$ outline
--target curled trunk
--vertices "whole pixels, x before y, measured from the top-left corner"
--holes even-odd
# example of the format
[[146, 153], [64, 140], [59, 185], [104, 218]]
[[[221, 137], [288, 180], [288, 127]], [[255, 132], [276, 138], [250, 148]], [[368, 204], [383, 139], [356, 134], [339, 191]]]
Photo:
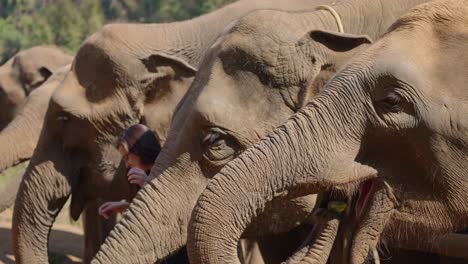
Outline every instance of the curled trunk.
[[49, 80], [30, 94], [20, 112], [0, 133], [0, 162], [0, 173], [9, 168], [25, 160], [30, 159], [37, 144], [40, 132], [42, 130], [45, 114], [52, 94], [58, 85], [70, 68], [68, 65], [57, 71]]
[[329, 219], [324, 223], [315, 225], [309, 237], [306, 241], [304, 247], [303, 247], [285, 262], [285, 264], [296, 264], [301, 263], [303, 264], [308, 263], [313, 264], [317, 264], [321, 263], [326, 264], [334, 242], [338, 232], [339, 222], [339, 218], [333, 217]]
[[[207, 179], [203, 175], [196, 164], [191, 161], [189, 155], [182, 155], [175, 163], [168, 153], [163, 151], [158, 158], [156, 166], [161, 168], [159, 179], [149, 183], [137, 194], [132, 205], [127, 211], [117, 227], [112, 231], [91, 263], [153, 263], [173, 254], [186, 244], [186, 230], [192, 209], [197, 198], [207, 184]], [[167, 169], [161, 164], [175, 164], [174, 168]], [[151, 220], [144, 216], [152, 216]]]
[[51, 144], [40, 144], [40, 146], [47, 146], [46, 148], [40, 147], [36, 149], [35, 156], [31, 161], [27, 169], [20, 187], [15, 203], [13, 218], [13, 225], [12, 229], [13, 233], [14, 252], [17, 263], [48, 263], [47, 248], [47, 244], [48, 238], [53, 222], [68, 198], [71, 192], [71, 184], [65, 175], [69, 175], [74, 172], [70, 160], [63, 159], [62, 155], [58, 147]]
[[[20, 112], [13, 121], [9, 123], [7, 127], [0, 132], [0, 164], [0, 173], [26, 160], [30, 159], [37, 144], [40, 132], [42, 129], [45, 115], [49, 101], [53, 92], [65, 75], [69, 70], [70, 66], [65, 66], [57, 71], [49, 80], [40, 87], [33, 91], [27, 99], [25, 104]], [[24, 172], [24, 168], [19, 172], [15, 173], [14, 177], [4, 189], [6, 191], [1, 193], [3, 194], [0, 199], [0, 212], [12, 205], [16, 196]]]
[[[285, 196], [291, 198], [321, 191], [328, 190], [333, 186], [342, 186], [359, 179], [375, 176], [376, 170], [354, 161], [359, 151], [359, 139], [365, 128], [364, 123], [365, 109], [357, 98], [366, 98], [356, 94], [358, 89], [347, 88], [339, 92], [326, 90], [303, 110], [269, 136], [227, 165], [210, 183], [200, 198], [193, 212], [189, 229], [188, 244], [189, 255], [193, 263], [239, 263], [236, 253], [236, 246], [243, 232], [253, 219], [265, 210], [265, 205], [276, 197]], [[340, 99], [353, 97], [355, 101]], [[323, 245], [324, 250], [332, 245]]]

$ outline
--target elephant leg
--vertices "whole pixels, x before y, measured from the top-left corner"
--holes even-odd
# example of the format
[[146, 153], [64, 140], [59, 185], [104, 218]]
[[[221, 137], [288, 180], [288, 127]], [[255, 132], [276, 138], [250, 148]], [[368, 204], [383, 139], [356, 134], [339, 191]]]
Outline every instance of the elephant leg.
[[101, 245], [104, 241], [107, 236], [112, 229], [116, 222], [116, 218], [115, 215], [111, 216], [108, 220], [106, 220], [98, 214], [98, 208], [102, 203], [98, 201], [94, 200], [92, 201], [88, 201], [86, 205], [83, 217], [84, 235], [84, 250], [85, 248], [84, 257], [84, 263], [90, 263], [95, 254], [99, 251]]
[[298, 263], [305, 264], [307, 263], [322, 264], [326, 264], [328, 259], [338, 232], [338, 229], [340, 221], [335, 213], [330, 212], [327, 210], [318, 209], [317, 211], [322, 217], [328, 219], [323, 223], [319, 223], [315, 225], [312, 231], [306, 240], [302, 248], [298, 251], [284, 263], [289, 264], [294, 264]]

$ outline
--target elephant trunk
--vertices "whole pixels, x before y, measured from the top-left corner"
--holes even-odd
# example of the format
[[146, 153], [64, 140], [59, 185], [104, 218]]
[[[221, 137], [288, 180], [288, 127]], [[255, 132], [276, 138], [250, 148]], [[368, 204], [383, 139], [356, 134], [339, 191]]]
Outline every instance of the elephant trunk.
[[188, 236], [188, 251], [192, 263], [239, 263], [236, 247], [243, 232], [255, 217], [264, 211], [266, 204], [271, 202], [274, 198], [283, 196], [294, 197], [331, 189], [335, 186], [348, 187], [350, 183], [355, 183], [366, 178], [375, 176], [376, 170], [355, 161], [359, 151], [359, 143], [366, 126], [364, 122], [366, 109], [359, 89], [347, 88], [338, 92], [327, 89], [306, 107], [267, 137], [232, 161], [215, 176], [201, 196], [192, 214]]
[[316, 224], [313, 229], [310, 235], [306, 242], [307, 244], [303, 247], [285, 262], [285, 264], [308, 263], [313, 263], [317, 264], [321, 263], [326, 264], [333, 245], [334, 239], [335, 241], [337, 235], [340, 222], [337, 217], [332, 216], [330, 220], [329, 218], [324, 224]]
[[40, 139], [38, 148], [27, 169], [19, 189], [15, 204], [12, 226], [14, 251], [17, 263], [48, 263], [47, 248], [48, 238], [53, 222], [68, 198], [71, 192], [71, 185], [66, 176], [73, 172], [71, 165], [71, 160], [65, 159], [58, 147], [54, 146], [55, 150], [50, 148], [54, 144], [41, 144], [41, 141], [48, 141]]
[[[174, 253], [185, 245], [187, 228], [191, 212], [197, 198], [207, 184], [207, 179], [202, 176], [199, 166], [191, 161], [188, 154], [181, 155], [176, 161], [167, 151], [163, 150], [159, 155], [153, 170], [151, 175], [161, 175], [145, 185], [143, 189], [139, 191], [123, 218], [110, 234], [91, 263], [153, 263], [161, 260]], [[167, 164], [172, 164], [171, 168], [167, 168]]]
[[[0, 149], [0, 173], [11, 167], [16, 165], [23, 161], [27, 160], [31, 157], [37, 142], [42, 125], [42, 120], [44, 117], [44, 113], [42, 114], [42, 118], [35, 113], [29, 113], [33, 116], [26, 116], [25, 110], [21, 115], [15, 118], [0, 134], [0, 143], [2, 147]], [[44, 107], [46, 110], [47, 106]]]
[[9, 168], [25, 160], [30, 159], [37, 144], [40, 132], [42, 130], [44, 119], [51, 96], [60, 82], [68, 71], [71, 66], [66, 66], [57, 71], [49, 80], [31, 93], [25, 103], [18, 115], [0, 133], [0, 162], [0, 173]]

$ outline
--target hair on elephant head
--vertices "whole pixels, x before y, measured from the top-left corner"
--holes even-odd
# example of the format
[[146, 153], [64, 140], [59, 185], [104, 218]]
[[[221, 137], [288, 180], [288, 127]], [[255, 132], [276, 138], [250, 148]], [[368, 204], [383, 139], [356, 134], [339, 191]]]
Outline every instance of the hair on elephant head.
[[[465, 183], [468, 172], [468, 122], [463, 116], [468, 110], [466, 82], [467, 78], [468, 47], [461, 44], [468, 41], [467, 15], [468, 7], [464, 1], [441, 0], [419, 6], [397, 21], [383, 37], [364, 52], [351, 60], [307, 106], [268, 136], [233, 161], [216, 175], [201, 196], [193, 213], [189, 237], [189, 254], [193, 263], [238, 263], [236, 252], [237, 242], [248, 226], [273, 198], [283, 195], [294, 196], [327, 191], [341, 191], [353, 197], [352, 208], [344, 218], [351, 220], [352, 225], [340, 228], [340, 232], [348, 232], [351, 236], [347, 251], [347, 260], [352, 263], [364, 263], [370, 252], [383, 237], [389, 245], [431, 250], [433, 241], [449, 233], [465, 230], [468, 226], [467, 188]], [[326, 249], [334, 240], [327, 240]]]

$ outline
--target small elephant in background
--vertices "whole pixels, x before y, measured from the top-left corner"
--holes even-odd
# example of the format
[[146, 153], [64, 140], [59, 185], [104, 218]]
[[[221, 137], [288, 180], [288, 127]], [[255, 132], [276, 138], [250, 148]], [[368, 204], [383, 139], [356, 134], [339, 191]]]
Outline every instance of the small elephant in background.
[[[17, 166], [25, 167], [35, 148], [42, 128], [44, 119], [49, 101], [52, 94], [70, 70], [71, 64], [58, 69], [42, 84], [31, 92], [14, 118], [4, 129], [0, 131], [0, 172], [18, 164], [24, 161], [24, 163]], [[19, 169], [7, 183], [0, 188], [0, 212], [8, 208], [13, 204], [24, 173], [26, 169]]]
[[35, 89], [45, 82], [55, 71], [61, 67], [71, 63], [73, 57], [55, 46], [49, 45], [47, 46], [38, 46], [21, 51], [15, 55], [0, 67], [0, 130], [4, 128], [14, 117], [24, 102], [27, 96]]
[[[71, 63], [73, 57], [55, 46], [51, 45], [33, 47], [19, 52], [0, 67], [0, 173], [13, 166], [30, 158], [37, 143], [48, 103], [53, 90], [58, 84], [60, 78], [65, 74], [62, 68]], [[13, 177], [0, 191], [0, 212], [8, 208], [13, 204], [24, 170], [24, 168], [16, 173]], [[47, 81], [56, 73], [60, 73], [53, 80], [46, 85]]]

